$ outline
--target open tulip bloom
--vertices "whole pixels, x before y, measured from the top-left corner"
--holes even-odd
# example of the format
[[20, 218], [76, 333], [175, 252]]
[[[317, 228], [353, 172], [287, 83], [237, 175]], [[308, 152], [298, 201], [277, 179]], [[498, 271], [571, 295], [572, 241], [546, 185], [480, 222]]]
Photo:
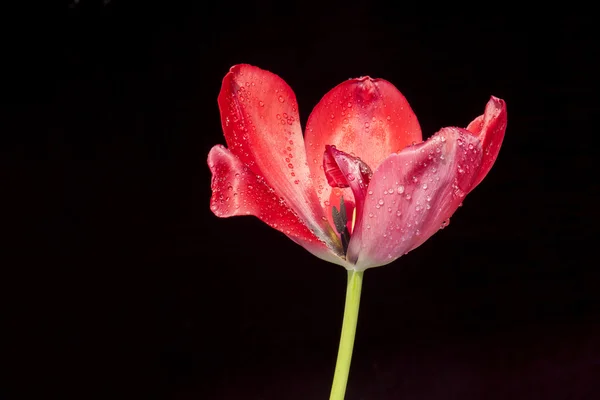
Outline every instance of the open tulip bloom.
[[466, 128], [445, 127], [423, 142], [417, 118], [403, 95], [388, 81], [363, 77], [345, 81], [326, 94], [310, 114], [303, 137], [296, 99], [291, 88], [277, 75], [250, 65], [235, 65], [224, 78], [218, 101], [227, 148], [219, 144], [212, 148], [207, 159], [212, 176], [211, 210], [218, 217], [253, 215], [281, 232], [319, 258], [342, 266], [348, 270], [348, 283], [342, 334], [330, 399], [343, 399], [348, 376], [356, 326], [364, 270], [388, 264], [419, 246], [440, 229], [444, 228], [467, 194], [481, 182], [495, 162], [503, 140], [507, 120], [505, 101], [491, 96], [483, 114], [473, 120]]

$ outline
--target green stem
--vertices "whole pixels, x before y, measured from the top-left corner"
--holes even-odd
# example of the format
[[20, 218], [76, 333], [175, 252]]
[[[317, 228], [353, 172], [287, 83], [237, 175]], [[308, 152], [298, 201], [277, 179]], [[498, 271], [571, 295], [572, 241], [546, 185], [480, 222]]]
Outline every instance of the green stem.
[[334, 377], [330, 396], [330, 400], [343, 400], [344, 398], [349, 374], [357, 323], [360, 300], [362, 283], [364, 271], [359, 271], [349, 270], [348, 277], [345, 306], [343, 322], [337, 359]]

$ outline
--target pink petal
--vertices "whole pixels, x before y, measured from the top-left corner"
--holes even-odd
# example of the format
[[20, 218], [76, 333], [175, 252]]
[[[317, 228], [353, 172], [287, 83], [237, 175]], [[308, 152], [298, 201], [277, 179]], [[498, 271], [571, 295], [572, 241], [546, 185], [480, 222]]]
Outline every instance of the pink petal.
[[275, 191], [311, 230], [322, 240], [327, 241], [330, 247], [340, 246], [335, 241], [336, 237], [319, 204], [306, 161], [305, 148], [299, 120], [295, 95], [289, 86], [277, 75], [250, 65], [235, 65], [224, 78], [218, 100], [224, 134], [230, 151], [257, 176], [263, 178], [268, 186]]
[[[414, 142], [421, 142], [421, 131], [416, 117], [404, 96], [390, 83], [384, 80], [364, 77], [357, 79], [352, 79], [342, 83], [325, 95], [312, 112], [308, 120], [305, 136], [307, 157], [311, 172], [314, 178], [321, 205], [330, 213], [328, 203], [339, 202], [340, 189], [333, 189], [338, 195], [332, 195], [332, 188], [328, 185], [322, 170], [321, 162], [326, 145], [334, 145], [340, 150], [351, 155], [359, 157], [374, 170], [389, 154], [399, 151]], [[352, 198], [351, 190], [347, 189], [343, 192], [344, 198]]]
[[457, 209], [465, 196], [471, 189], [480, 168], [482, 157], [481, 141], [466, 130], [458, 128], [444, 128], [425, 142], [405, 149], [398, 154], [392, 154], [376, 169], [370, 183], [362, 217], [358, 219], [348, 248], [347, 257], [348, 261], [356, 264], [354, 268], [359, 270], [387, 264], [420, 245], [441, 228], [444, 223]]
[[478, 117], [470, 123], [467, 129], [478, 137], [482, 143], [483, 153], [483, 157], [482, 166], [475, 182], [473, 188], [479, 184], [487, 174], [493, 165], [498, 155], [505, 133], [507, 121], [506, 103], [501, 99], [492, 96], [486, 106], [484, 114]]
[[208, 157], [208, 164], [213, 175], [211, 184], [212, 190], [211, 209], [217, 217], [227, 217], [243, 215], [254, 215], [267, 224], [283, 233], [315, 255], [330, 262], [339, 263], [341, 259], [333, 254], [328, 248], [326, 244], [320, 241], [301, 220], [295, 212], [290, 208], [285, 200], [277, 195], [275, 191], [266, 183], [265, 179], [260, 178], [245, 165], [230, 151], [223, 146], [217, 145], [212, 148]]

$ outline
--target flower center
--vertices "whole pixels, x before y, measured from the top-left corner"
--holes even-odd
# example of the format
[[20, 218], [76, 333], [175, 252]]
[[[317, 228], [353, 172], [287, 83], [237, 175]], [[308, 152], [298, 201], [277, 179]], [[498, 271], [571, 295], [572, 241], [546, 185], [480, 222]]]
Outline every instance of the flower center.
[[340, 237], [345, 255], [346, 254], [351, 234], [354, 230], [355, 222], [361, 218], [364, 202], [368, 185], [372, 176], [372, 172], [368, 165], [359, 158], [338, 150], [333, 146], [328, 145], [324, 154], [323, 164], [326, 177], [330, 186], [340, 188], [346, 188], [350, 187], [354, 196], [354, 205], [350, 230], [348, 228], [348, 222], [345, 202], [343, 196], [341, 198], [339, 211], [334, 205], [332, 208], [332, 217], [336, 229]]

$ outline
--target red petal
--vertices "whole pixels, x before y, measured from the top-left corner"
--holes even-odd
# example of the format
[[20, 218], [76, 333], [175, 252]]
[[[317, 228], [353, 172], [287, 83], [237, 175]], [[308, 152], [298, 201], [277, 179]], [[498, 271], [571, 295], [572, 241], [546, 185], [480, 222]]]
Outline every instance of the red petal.
[[387, 264], [420, 245], [441, 228], [442, 224], [455, 212], [466, 194], [470, 191], [480, 168], [482, 157], [481, 142], [468, 131], [458, 128], [444, 128], [424, 143], [406, 148], [398, 154], [391, 154], [375, 171], [369, 186], [362, 218], [358, 219], [348, 249], [347, 260], [356, 263], [355, 268], [360, 270]]
[[501, 99], [492, 96], [486, 106], [484, 114], [478, 117], [469, 124], [467, 130], [478, 136], [482, 143], [483, 153], [483, 157], [482, 166], [475, 182], [473, 188], [479, 184], [487, 174], [493, 165], [498, 155], [505, 133], [507, 121], [506, 103]]
[[322, 240], [330, 240], [333, 233], [318, 202], [306, 161], [305, 147], [300, 126], [295, 95], [289, 86], [279, 77], [267, 71], [248, 65], [235, 65], [224, 78], [218, 100], [224, 134], [230, 151], [257, 176], [264, 178], [268, 186], [275, 190], [299, 216]]
[[333, 254], [324, 243], [319, 240], [300, 219], [298, 216], [276, 192], [268, 186], [264, 179], [258, 177], [233, 154], [223, 146], [217, 145], [212, 148], [208, 157], [208, 163], [213, 175], [211, 184], [212, 190], [211, 209], [217, 217], [228, 217], [242, 215], [254, 215], [267, 224], [283, 233], [315, 255], [328, 261], [338, 263], [340, 259]]
[[[334, 145], [340, 150], [351, 155], [359, 157], [372, 168], [376, 168], [389, 154], [399, 151], [414, 142], [421, 142], [421, 132], [417, 119], [404, 96], [390, 83], [384, 80], [365, 77], [357, 79], [352, 79], [342, 83], [325, 95], [312, 112], [308, 120], [305, 138], [308, 162], [317, 187], [320, 200], [324, 208], [325, 202], [330, 200], [331, 190], [321, 169], [321, 161], [326, 145]], [[350, 191], [344, 191], [345, 198], [351, 197]]]

